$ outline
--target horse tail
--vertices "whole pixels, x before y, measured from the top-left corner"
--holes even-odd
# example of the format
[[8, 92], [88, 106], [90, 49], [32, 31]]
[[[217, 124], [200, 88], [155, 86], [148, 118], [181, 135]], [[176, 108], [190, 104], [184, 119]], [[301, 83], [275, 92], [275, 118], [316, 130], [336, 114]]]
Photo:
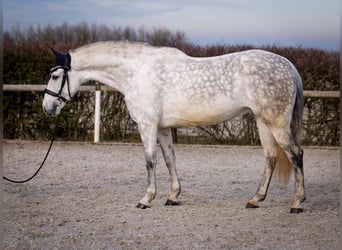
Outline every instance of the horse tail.
[[[301, 148], [302, 124], [302, 116], [304, 104], [303, 92], [302, 81], [300, 76], [298, 72], [292, 64], [293, 67], [296, 74], [296, 80], [297, 86], [295, 103], [293, 108], [290, 126], [292, 137], [296, 145]], [[293, 168], [287, 156], [281, 147], [277, 143], [277, 151], [276, 162], [275, 173], [276, 177], [284, 186], [288, 184]]]
[[297, 70], [294, 68], [295, 71], [297, 76], [297, 85], [296, 98], [292, 114], [291, 127], [291, 131], [294, 139], [297, 146], [301, 147], [302, 126], [302, 118], [304, 103], [303, 90], [302, 81], [300, 76]]

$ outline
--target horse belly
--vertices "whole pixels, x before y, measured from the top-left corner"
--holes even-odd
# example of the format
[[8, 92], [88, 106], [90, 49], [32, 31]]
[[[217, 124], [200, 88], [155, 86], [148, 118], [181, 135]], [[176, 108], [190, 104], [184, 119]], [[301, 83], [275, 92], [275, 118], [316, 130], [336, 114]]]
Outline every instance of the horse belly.
[[212, 125], [232, 118], [249, 111], [249, 109], [238, 104], [233, 102], [225, 102], [223, 103], [215, 103], [207, 104], [203, 103], [195, 105], [193, 105], [186, 103], [174, 103], [173, 105], [169, 105], [164, 106], [163, 110], [163, 114], [161, 118], [159, 128], [174, 127], [188, 127], [199, 126]]

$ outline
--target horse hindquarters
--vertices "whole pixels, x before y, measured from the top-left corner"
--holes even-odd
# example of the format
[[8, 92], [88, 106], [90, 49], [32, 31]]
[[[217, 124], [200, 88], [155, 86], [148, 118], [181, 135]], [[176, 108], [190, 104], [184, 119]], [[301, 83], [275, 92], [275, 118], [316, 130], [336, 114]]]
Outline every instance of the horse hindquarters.
[[293, 108], [291, 116], [290, 129], [288, 126], [280, 127], [275, 127], [271, 128], [272, 133], [281, 148], [285, 153], [294, 170], [295, 178], [295, 197], [291, 207], [291, 213], [298, 213], [303, 212], [303, 208], [301, 206], [301, 202], [303, 202], [306, 198], [304, 179], [303, 156], [303, 151], [300, 144], [301, 142], [302, 118], [303, 106], [303, 98], [302, 83], [300, 79], [298, 72], [297, 74], [297, 88], [294, 107]]

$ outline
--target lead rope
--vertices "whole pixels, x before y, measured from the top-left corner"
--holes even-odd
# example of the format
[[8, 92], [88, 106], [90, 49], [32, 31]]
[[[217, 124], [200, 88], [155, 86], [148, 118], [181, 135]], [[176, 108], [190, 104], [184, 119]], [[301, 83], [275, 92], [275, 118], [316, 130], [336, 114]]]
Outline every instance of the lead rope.
[[59, 117], [59, 115], [57, 115], [56, 120], [55, 128], [53, 133], [51, 141], [47, 152], [40, 166], [36, 171], [30, 178], [23, 180], [19, 181], [10, 179], [4, 176], [3, 175], [3, 179], [13, 183], [24, 183], [29, 181], [33, 179], [39, 172], [43, 166], [49, 154], [52, 147], [53, 143], [54, 142], [57, 129], [58, 125]]

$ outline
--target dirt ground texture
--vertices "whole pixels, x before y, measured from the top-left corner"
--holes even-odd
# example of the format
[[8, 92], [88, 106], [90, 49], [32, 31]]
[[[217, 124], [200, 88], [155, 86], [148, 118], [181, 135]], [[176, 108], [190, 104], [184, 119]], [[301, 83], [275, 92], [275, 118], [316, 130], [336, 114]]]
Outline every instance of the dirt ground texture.
[[[39, 174], [30, 182], [23, 184], [4, 183], [3, 211], [4, 249], [311, 249], [338, 249], [339, 223], [340, 151], [336, 148], [305, 148], [304, 159], [307, 200], [303, 203], [304, 214], [289, 214], [294, 190], [293, 175], [288, 186], [284, 188], [273, 179], [267, 199], [256, 209], [245, 209], [246, 201], [254, 195], [263, 171], [263, 157], [261, 147], [198, 146], [176, 145], [177, 168], [182, 186], [181, 205], [173, 207], [164, 206], [170, 189], [169, 175], [161, 154], [158, 148], [157, 183], [158, 193], [150, 209], [142, 210], [135, 207], [147, 188], [147, 173], [145, 167], [143, 149], [141, 145], [76, 143], [56, 142], [45, 165]], [[48, 147], [48, 142], [3, 141], [4, 175], [16, 179], [23, 179], [29, 177], [39, 165]]]

